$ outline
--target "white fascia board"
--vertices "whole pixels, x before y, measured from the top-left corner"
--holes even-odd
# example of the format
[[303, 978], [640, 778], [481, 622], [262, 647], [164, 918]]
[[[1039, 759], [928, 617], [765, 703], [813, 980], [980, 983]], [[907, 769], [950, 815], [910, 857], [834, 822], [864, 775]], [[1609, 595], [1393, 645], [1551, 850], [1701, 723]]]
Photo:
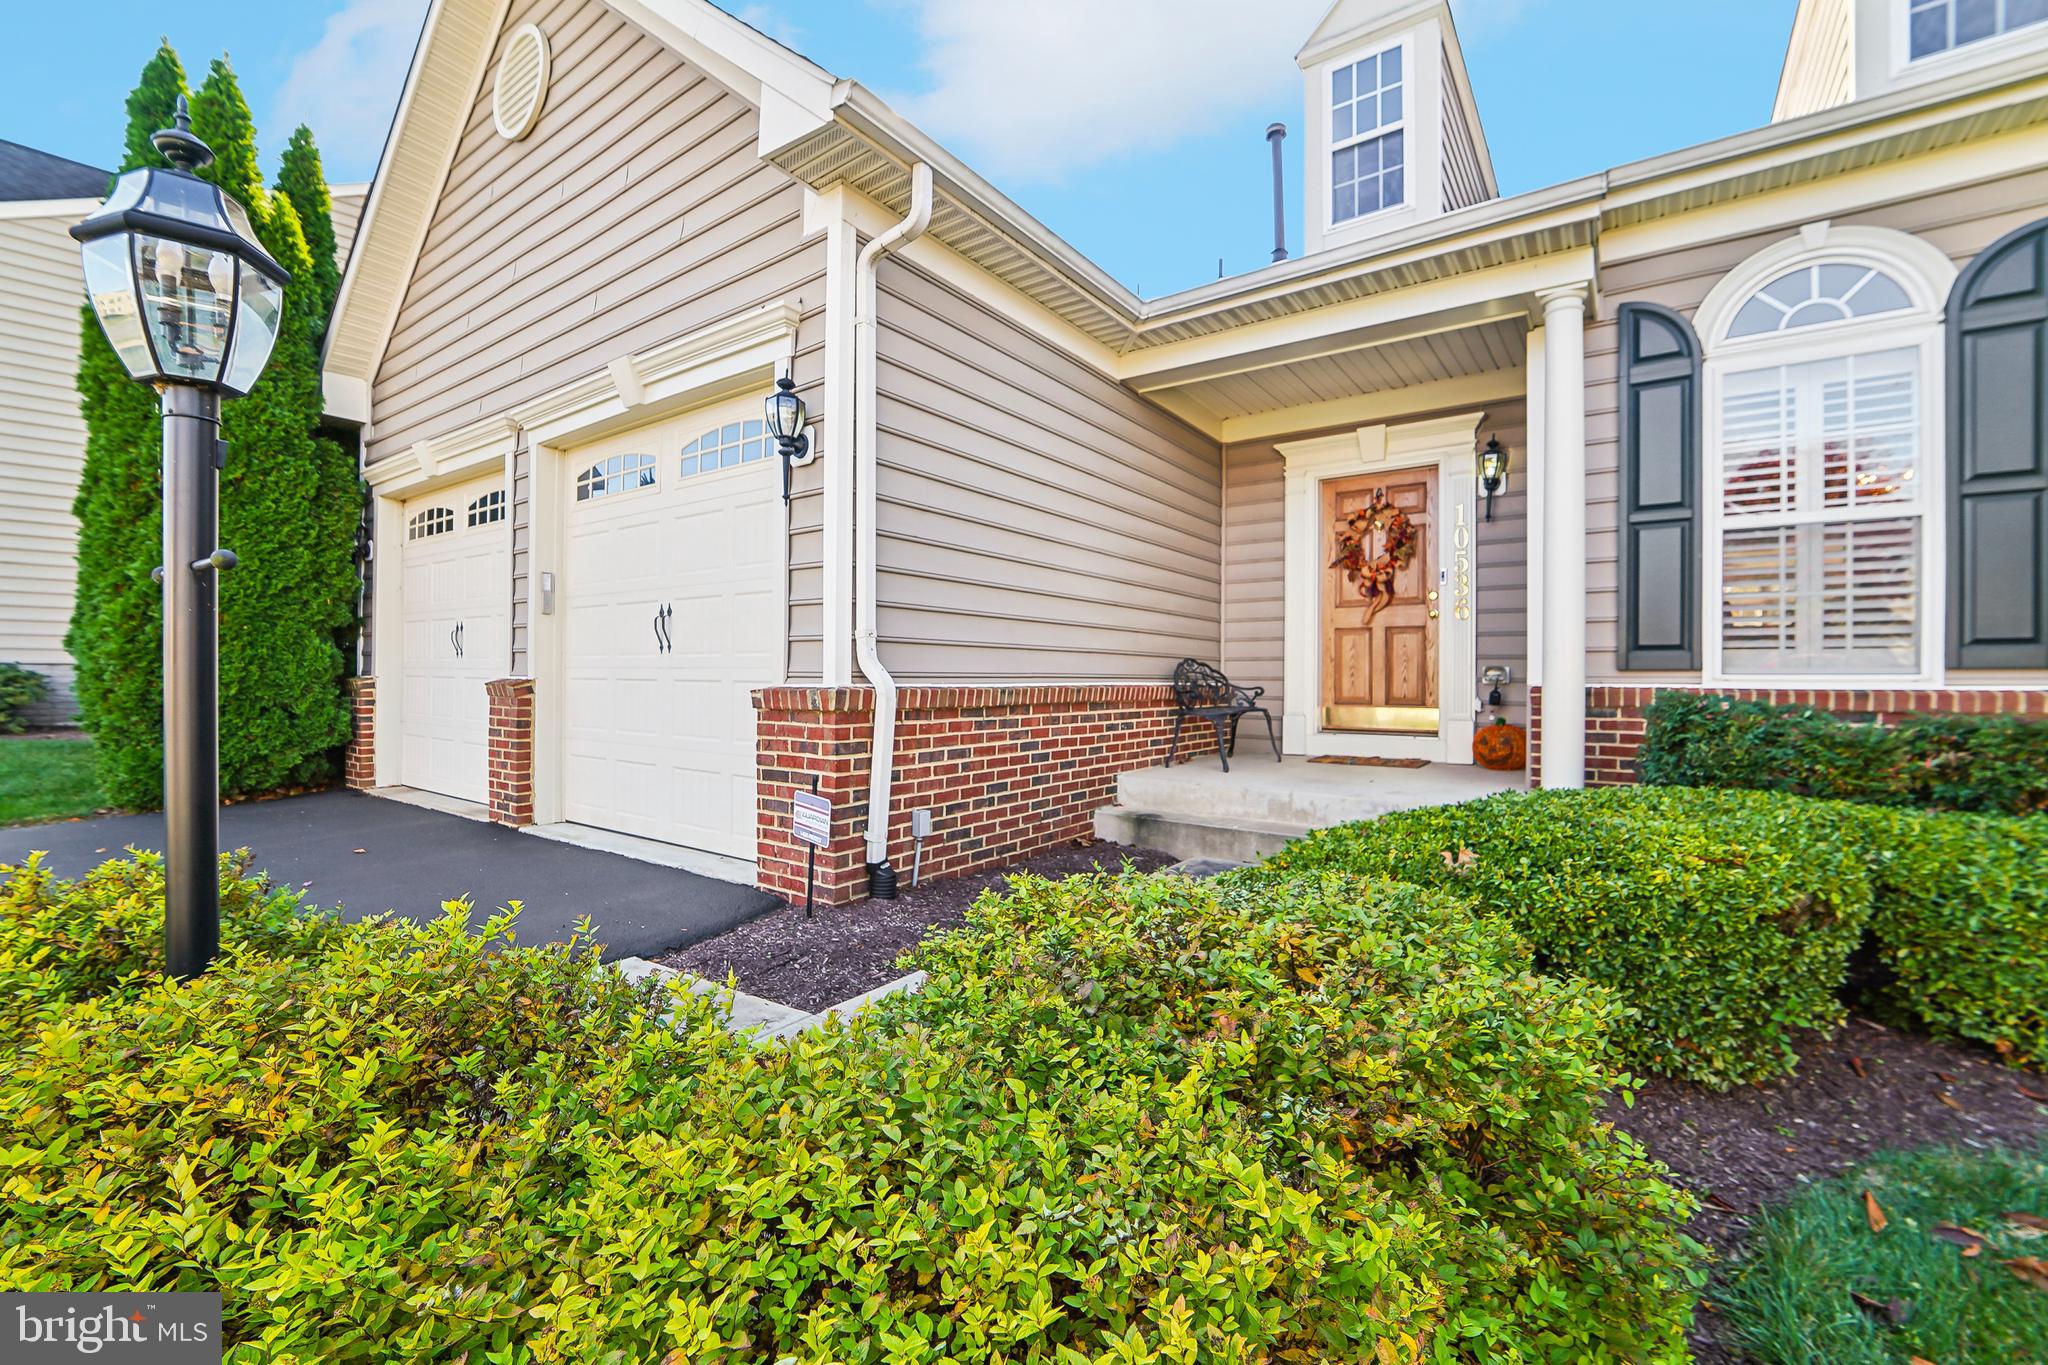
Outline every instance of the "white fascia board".
[[835, 78], [827, 71], [704, 0], [604, 0], [609, 7], [707, 73], [720, 84], [754, 104], [760, 112], [758, 147], [761, 156], [831, 122]]
[[2048, 99], [2048, 78], [2036, 57], [1957, 75], [1942, 81], [1851, 103], [1611, 169], [1605, 174], [1610, 188], [1606, 208], [1610, 211], [1873, 140], [1970, 118], [2029, 99]]
[[1331, 58], [1347, 48], [1367, 46], [1393, 36], [1395, 31], [1412, 26], [1435, 13], [1449, 11], [1445, 0], [1417, 0], [1410, 4], [1389, 6], [1382, 0], [1375, 12], [1364, 17], [1359, 21], [1332, 28], [1333, 21], [1341, 20], [1340, 12], [1352, 6], [1354, 0], [1337, 0], [1296, 55], [1296, 65], [1304, 69]]
[[[1553, 253], [1485, 270], [1471, 271], [1420, 284], [1125, 354], [1120, 358], [1117, 377], [1141, 391], [1210, 378], [1271, 363], [1275, 354], [1290, 360], [1467, 326], [1490, 318], [1526, 314], [1535, 295], [1543, 290], [1591, 283], [1597, 265], [1593, 250], [1589, 247]], [[1253, 359], [1262, 350], [1268, 358]]]
[[1135, 321], [1142, 311], [1143, 301], [930, 137], [857, 82], [842, 82], [836, 106], [840, 118], [856, 131], [907, 165], [922, 161], [932, 167], [936, 186], [959, 206], [1041, 258], [1044, 263], [1124, 321]]
[[354, 300], [362, 267], [362, 246], [377, 228], [385, 170], [390, 163], [394, 146], [408, 127], [422, 77], [421, 56], [440, 29], [447, 0], [431, 0], [412, 56], [399, 100], [366, 195], [349, 260], [345, 264], [322, 350], [322, 367], [325, 372], [337, 340], [356, 325]]
[[48, 218], [68, 219], [74, 222], [81, 220], [96, 210], [103, 201], [98, 198], [24, 200], [0, 202], [0, 221]]
[[370, 386], [367, 380], [358, 376], [332, 371], [322, 371], [322, 414], [334, 420], [366, 427], [370, 421]]

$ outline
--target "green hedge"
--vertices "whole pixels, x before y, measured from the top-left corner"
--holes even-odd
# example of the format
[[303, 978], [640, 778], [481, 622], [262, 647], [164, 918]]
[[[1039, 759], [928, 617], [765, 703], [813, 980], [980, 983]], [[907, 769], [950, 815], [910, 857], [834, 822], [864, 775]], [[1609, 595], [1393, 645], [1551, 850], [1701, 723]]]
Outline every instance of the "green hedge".
[[48, 694], [48, 681], [42, 674], [14, 663], [0, 662], [0, 733], [21, 733], [28, 727], [23, 715], [31, 707], [44, 701]]
[[1428, 892], [1324, 878], [1254, 896], [1141, 877], [1033, 885], [976, 911], [975, 929], [928, 951], [931, 986], [852, 1027], [757, 1050], [725, 1033], [702, 999], [668, 997], [681, 1029], [653, 1023], [654, 987], [628, 985], [579, 945], [525, 949], [467, 931], [461, 906], [437, 924], [293, 927], [263, 887], [232, 883], [233, 947], [214, 971], [181, 988], [141, 972], [75, 964], [145, 962], [120, 887], [147, 913], [153, 867], [77, 886], [22, 872], [8, 894], [15, 925], [87, 924], [51, 953], [33, 1034], [14, 1040], [0, 1092], [0, 1289], [221, 1289], [232, 1361], [894, 1362], [1681, 1360], [1701, 1252], [1676, 1231], [1691, 1207], [1598, 1111], [1615, 1077], [1604, 1039], [1616, 1005], [1599, 987], [1535, 976], [1515, 936]]
[[1661, 693], [1645, 711], [1647, 734], [1638, 756], [1641, 779], [1651, 785], [1744, 788], [1894, 806], [2011, 814], [2048, 811], [2048, 724], [2009, 716], [1926, 715], [1910, 717], [1890, 728], [1848, 721], [1809, 707], [1776, 705], [1709, 694], [1669, 691]]
[[1884, 961], [1896, 978], [1892, 988], [1898, 1000], [1939, 1034], [1987, 1043], [2015, 1064], [2048, 1064], [2048, 817], [2010, 818], [1872, 810], [1858, 813], [1870, 830], [1876, 898], [1874, 933]]
[[1618, 1033], [1632, 1063], [1652, 1071], [1722, 1086], [1786, 1073], [1797, 1061], [1794, 1040], [1800, 1030], [1831, 1028], [1844, 1016], [1837, 993], [1870, 914], [1872, 898], [1856, 825], [1807, 819], [1797, 807], [1761, 794], [1608, 789], [1504, 795], [1465, 805], [1411, 811], [1308, 835], [1247, 876], [1256, 881], [1327, 866], [1446, 888], [1504, 917], [1527, 937], [1548, 969], [1586, 977], [1614, 988], [1634, 1009]]
[[1841, 1017], [1850, 956], [1868, 933], [1894, 978], [1887, 989], [1938, 1034], [1977, 1040], [2019, 1064], [2048, 1059], [2048, 817], [2013, 818], [1907, 811], [1757, 792], [1670, 788], [1614, 788], [1505, 795], [1470, 804], [1402, 813], [1308, 835], [1257, 869], [1234, 875], [1253, 885], [1329, 867], [1446, 888], [1510, 921], [1534, 945], [1545, 968], [1587, 977], [1612, 987], [1634, 1010], [1619, 1035], [1632, 1065], [1721, 1087], [1790, 1072], [1800, 1030], [1831, 1028]]

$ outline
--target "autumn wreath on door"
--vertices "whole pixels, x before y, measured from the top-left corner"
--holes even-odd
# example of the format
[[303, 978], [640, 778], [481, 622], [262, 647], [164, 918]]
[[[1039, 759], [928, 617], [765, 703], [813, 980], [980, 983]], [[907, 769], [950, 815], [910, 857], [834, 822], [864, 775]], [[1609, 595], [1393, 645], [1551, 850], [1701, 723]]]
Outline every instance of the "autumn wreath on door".
[[1364, 600], [1366, 619], [1370, 620], [1393, 598], [1396, 575], [1414, 559], [1418, 537], [1411, 519], [1390, 501], [1384, 488], [1377, 488], [1366, 504], [1353, 511], [1340, 526], [1336, 538], [1337, 554], [1330, 567], [1342, 569], [1359, 590]]

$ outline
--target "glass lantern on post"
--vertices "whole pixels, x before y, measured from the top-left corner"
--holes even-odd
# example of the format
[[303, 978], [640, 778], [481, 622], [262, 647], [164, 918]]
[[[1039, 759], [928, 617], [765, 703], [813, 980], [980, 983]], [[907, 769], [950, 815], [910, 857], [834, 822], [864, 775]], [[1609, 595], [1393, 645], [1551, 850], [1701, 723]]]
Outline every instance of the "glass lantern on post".
[[201, 973], [216, 954], [218, 943], [218, 575], [236, 563], [233, 554], [218, 546], [218, 474], [224, 450], [219, 438], [220, 396], [245, 394], [256, 384], [278, 337], [290, 275], [261, 247], [241, 203], [192, 173], [213, 161], [211, 150], [191, 132], [185, 99], [179, 97], [174, 125], [152, 138], [169, 166], [134, 170], [122, 176], [101, 208], [70, 230], [81, 246], [88, 296], [108, 340], [131, 377], [160, 390], [163, 415], [163, 565], [156, 571], [163, 588], [167, 973], [182, 980]]

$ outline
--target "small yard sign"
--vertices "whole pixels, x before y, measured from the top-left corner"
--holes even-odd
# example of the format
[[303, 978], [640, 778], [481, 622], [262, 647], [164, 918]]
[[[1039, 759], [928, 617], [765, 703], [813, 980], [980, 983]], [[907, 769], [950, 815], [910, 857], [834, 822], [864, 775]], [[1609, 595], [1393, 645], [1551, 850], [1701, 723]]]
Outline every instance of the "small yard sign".
[[792, 819], [792, 832], [795, 838], [814, 847], [829, 847], [832, 812], [830, 801], [816, 792], [793, 792]]

